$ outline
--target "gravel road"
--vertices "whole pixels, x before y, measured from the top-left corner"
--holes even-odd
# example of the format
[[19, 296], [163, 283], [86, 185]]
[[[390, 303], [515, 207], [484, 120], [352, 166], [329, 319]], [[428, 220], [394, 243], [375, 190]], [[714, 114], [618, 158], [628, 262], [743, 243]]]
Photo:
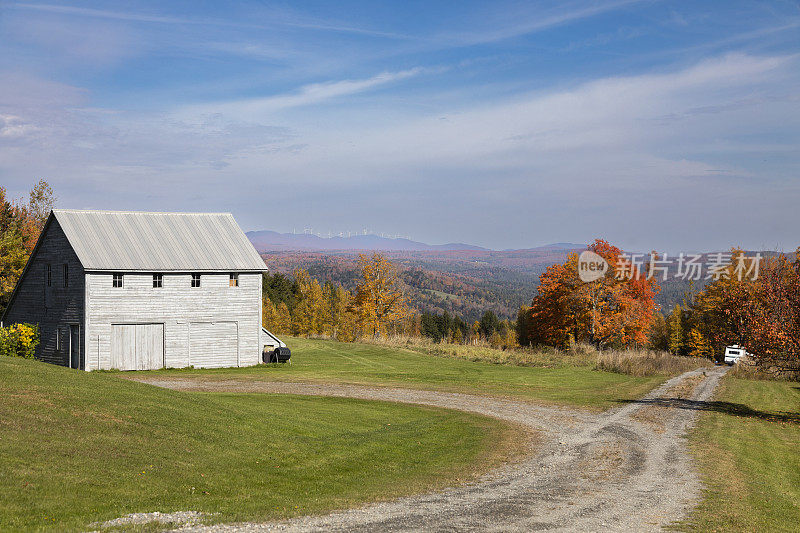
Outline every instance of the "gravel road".
[[180, 531], [229, 532], [292, 531], [548, 531], [655, 531], [685, 516], [699, 498], [701, 486], [686, 449], [685, 432], [693, 423], [705, 400], [710, 398], [726, 368], [696, 370], [671, 379], [640, 400], [599, 414], [565, 408], [537, 406], [526, 402], [454, 393], [347, 385], [229, 381], [216, 382], [185, 378], [141, 378], [151, 384], [181, 390], [208, 390], [281, 393], [346, 397], [427, 405], [478, 413], [517, 423], [536, 431], [540, 440], [530, 455], [518, 462], [504, 466], [467, 485], [321, 516], [303, 517], [275, 523], [251, 523], [205, 526], [186, 524]]

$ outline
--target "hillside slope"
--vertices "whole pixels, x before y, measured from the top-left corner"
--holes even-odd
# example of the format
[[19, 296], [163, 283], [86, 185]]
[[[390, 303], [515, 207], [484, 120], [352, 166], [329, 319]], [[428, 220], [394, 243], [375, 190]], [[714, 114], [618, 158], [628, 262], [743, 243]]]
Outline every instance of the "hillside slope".
[[[432, 488], [474, 474], [476, 466], [491, 467], [499, 437], [502, 448], [506, 426], [495, 420], [458, 412], [358, 400], [258, 394], [219, 394], [175, 392], [125, 380], [112, 373], [85, 373], [33, 361], [0, 357], [0, 531], [54, 530], [61, 531], [86, 530], [92, 522], [112, 519], [134, 512], [170, 512], [188, 510], [215, 513], [214, 521], [261, 520], [328, 510]], [[267, 377], [270, 367], [251, 369]]]

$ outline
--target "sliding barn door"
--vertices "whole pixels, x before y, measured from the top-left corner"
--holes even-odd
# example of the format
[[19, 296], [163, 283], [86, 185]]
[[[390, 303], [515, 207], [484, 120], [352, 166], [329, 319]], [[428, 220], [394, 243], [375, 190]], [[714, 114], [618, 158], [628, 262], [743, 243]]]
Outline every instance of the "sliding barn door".
[[111, 342], [111, 368], [122, 370], [146, 370], [164, 368], [164, 324], [113, 324]]

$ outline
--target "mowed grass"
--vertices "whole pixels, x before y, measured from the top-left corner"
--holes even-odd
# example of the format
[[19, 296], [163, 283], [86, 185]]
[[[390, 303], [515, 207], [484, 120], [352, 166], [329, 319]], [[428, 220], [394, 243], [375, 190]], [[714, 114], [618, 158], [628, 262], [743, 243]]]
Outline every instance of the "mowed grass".
[[292, 353], [292, 364], [277, 364], [243, 368], [162, 370], [155, 373], [187, 377], [194, 376], [215, 380], [245, 380], [344, 383], [378, 385], [507, 396], [539, 402], [602, 409], [618, 405], [619, 401], [636, 399], [665, 380], [665, 376], [636, 377], [617, 373], [594, 370], [593, 364], [561, 365], [550, 367], [527, 367], [472, 361], [459, 358], [435, 356], [397, 347], [357, 343], [345, 343], [329, 340], [292, 338], [289, 343]]
[[800, 383], [759, 381], [726, 377], [713, 402], [708, 405], [710, 411], [702, 415], [691, 435], [692, 449], [699, 463], [707, 487], [701, 504], [688, 521], [680, 525], [680, 529], [698, 531], [797, 531], [800, 523]]
[[193, 510], [215, 514], [213, 521], [264, 520], [325, 511], [458, 483], [486, 470], [521, 448], [519, 431], [496, 420], [459, 412], [390, 403], [314, 397], [176, 392], [122, 379], [116, 374], [80, 372], [38, 362], [2, 357], [0, 367], [0, 531], [35, 530], [86, 530], [89, 524], [137, 512]]

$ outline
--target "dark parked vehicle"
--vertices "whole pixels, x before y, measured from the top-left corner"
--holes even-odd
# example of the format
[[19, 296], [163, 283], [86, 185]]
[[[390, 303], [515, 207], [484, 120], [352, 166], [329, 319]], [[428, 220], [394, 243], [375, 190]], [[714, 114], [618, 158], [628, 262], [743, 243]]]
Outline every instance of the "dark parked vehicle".
[[290, 362], [291, 352], [288, 347], [278, 347], [273, 350], [268, 352], [265, 351], [262, 356], [263, 362], [266, 363], [283, 363]]

